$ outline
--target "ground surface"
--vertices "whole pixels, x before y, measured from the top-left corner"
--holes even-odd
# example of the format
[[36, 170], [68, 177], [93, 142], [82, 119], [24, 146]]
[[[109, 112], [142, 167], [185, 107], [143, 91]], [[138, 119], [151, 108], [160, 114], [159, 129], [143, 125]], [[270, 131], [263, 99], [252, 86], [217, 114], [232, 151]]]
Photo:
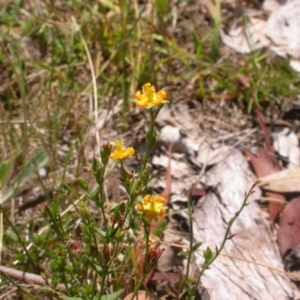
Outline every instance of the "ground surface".
[[[147, 113], [136, 108], [132, 100], [136, 91], [148, 81], [160, 88], [166, 87], [169, 102], [156, 121], [160, 132], [160, 140], [151, 157], [154, 190], [159, 193], [166, 187], [165, 172], [168, 165], [167, 146], [173, 142], [171, 175], [172, 179], [170, 203], [171, 210], [186, 210], [186, 199], [193, 188], [206, 189], [207, 185], [217, 185], [220, 178], [209, 181], [209, 171], [217, 165], [226, 161], [233, 151], [256, 151], [265, 140], [254, 109], [260, 110], [266, 124], [278, 130], [285, 126], [297, 135], [299, 113], [297, 103], [299, 75], [289, 67], [288, 61], [277, 56], [266, 48], [250, 54], [239, 54], [222, 43], [219, 33], [220, 26], [229, 26], [239, 12], [247, 8], [262, 8], [256, 1], [222, 1], [221, 18], [214, 14], [218, 9], [214, 1], [156, 1], [157, 5], [151, 1], [81, 1], [8, 1], [0, 6], [1, 51], [0, 56], [0, 151], [2, 199], [5, 214], [3, 231], [2, 265], [49, 277], [47, 248], [51, 248], [51, 237], [47, 236], [43, 246], [30, 249], [37, 262], [31, 266], [24, 257], [24, 250], [46, 227], [42, 209], [60, 193], [66, 194], [61, 210], [68, 210], [74, 200], [70, 189], [76, 186], [76, 180], [80, 175], [94, 185], [94, 179], [88, 171], [100, 145], [118, 138], [142, 152], [149, 119]], [[289, 284], [290, 276], [284, 273], [276, 242], [273, 246], [270, 240], [277, 238], [275, 233], [268, 234], [268, 220], [263, 228], [274, 259], [266, 262], [270, 268], [272, 260], [280, 271], [265, 275], [279, 280], [286, 296], [296, 299], [295, 290]], [[36, 299], [42, 299], [45, 295], [33, 285], [23, 287], [3, 278], [1, 285], [2, 299]], [[119, 188], [120, 179], [113, 170], [108, 177], [106, 187], [108, 197], [113, 204], [123, 195]], [[187, 242], [186, 215], [170, 218], [170, 226], [177, 228], [185, 238], [169, 239], [168, 243], [183, 244]], [[161, 296], [180, 299], [173, 285], [168, 283], [161, 288], [154, 279], [152, 287]], [[208, 292], [216, 284], [209, 275], [203, 282], [205, 291], [214, 299], [219, 299], [218, 291]], [[165, 272], [184, 267], [184, 262], [169, 262], [159, 268]], [[265, 214], [258, 223], [269, 219], [266, 205], [254, 208]], [[271, 283], [262, 275], [262, 289], [273, 291]], [[211, 232], [196, 237], [205, 240], [213, 248], [213, 241], [207, 239]], [[232, 274], [235, 285], [244, 278], [241, 274]], [[243, 187], [248, 188], [255, 176], [249, 175]], [[138, 165], [133, 159], [126, 167], [133, 169]], [[68, 228], [75, 231], [76, 227], [74, 218]], [[251, 295], [251, 291], [241, 284], [246, 295]], [[276, 299], [276, 294], [269, 293], [269, 299]], [[243, 267], [236, 266], [237, 273], [242, 272]], [[246, 191], [239, 187], [240, 196]], [[239, 299], [236, 292], [231, 299]], [[253, 294], [251, 299], [261, 299]], [[218, 265], [217, 270], [225, 271]], [[8, 175], [4, 180], [5, 169]], [[255, 269], [250, 275], [257, 274]], [[250, 259], [245, 253], [244, 259]], [[251, 257], [252, 262], [258, 257]], [[200, 196], [195, 194], [198, 202]]]

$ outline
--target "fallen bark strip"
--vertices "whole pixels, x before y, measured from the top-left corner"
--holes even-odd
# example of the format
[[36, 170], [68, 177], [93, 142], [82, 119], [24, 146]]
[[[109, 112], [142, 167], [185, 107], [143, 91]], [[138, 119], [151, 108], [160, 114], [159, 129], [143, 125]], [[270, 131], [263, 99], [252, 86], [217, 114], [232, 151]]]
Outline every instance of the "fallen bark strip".
[[0, 272], [1, 272], [10, 277], [24, 282], [27, 283], [31, 283], [41, 285], [47, 285], [47, 282], [39, 275], [38, 275], [31, 273], [21, 271], [11, 268], [3, 266], [0, 266]]
[[[0, 272], [14, 279], [30, 284], [34, 284], [49, 287], [49, 283], [41, 276], [36, 274], [25, 272], [11, 268], [3, 266], [0, 266]], [[62, 291], [66, 290], [65, 286], [61, 284], [60, 284], [55, 288]]]
[[[220, 256], [202, 278], [202, 285], [205, 289], [205, 294], [202, 289], [203, 300], [209, 295], [209, 300], [260, 299], [294, 299], [294, 294], [289, 279], [284, 273], [283, 265], [277, 247], [269, 233], [268, 225], [265, 221], [261, 209], [255, 200], [259, 198], [258, 194], [253, 194], [249, 199], [249, 205], [244, 210], [234, 224], [231, 234], [236, 236], [226, 242], [224, 253], [245, 260], [241, 261], [228, 257]], [[208, 174], [207, 184], [217, 187], [220, 197], [212, 193], [205, 195], [198, 204], [193, 215], [194, 223], [194, 236], [195, 242], [203, 242], [203, 247], [209, 246], [213, 250], [220, 245], [223, 238], [229, 221], [240, 207], [244, 199], [246, 193], [256, 179], [250, 174], [248, 165], [244, 157], [238, 150], [234, 150], [225, 160], [214, 167]], [[203, 261], [203, 253], [195, 253], [196, 267], [200, 268]], [[272, 268], [265, 268], [248, 262], [250, 261], [259, 262]], [[274, 268], [282, 270], [282, 273], [274, 271]]]

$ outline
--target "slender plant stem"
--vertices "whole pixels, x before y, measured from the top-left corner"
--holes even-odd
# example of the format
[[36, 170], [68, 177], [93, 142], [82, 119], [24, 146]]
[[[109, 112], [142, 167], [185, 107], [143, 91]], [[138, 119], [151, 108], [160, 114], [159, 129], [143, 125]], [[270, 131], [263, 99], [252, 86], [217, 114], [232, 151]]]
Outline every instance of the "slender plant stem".
[[227, 240], [228, 240], [231, 228], [234, 223], [244, 208], [248, 205], [247, 201], [249, 197], [254, 191], [255, 186], [259, 183], [255, 182], [251, 187], [249, 191], [245, 196], [244, 200], [239, 210], [235, 213], [234, 217], [230, 220], [228, 225], [222, 242], [220, 247], [219, 247], [215, 253], [212, 258], [205, 262], [202, 266], [202, 268], [199, 274], [196, 283], [195, 288], [195, 290], [201, 281], [201, 278], [204, 273], [220, 254], [224, 247]]

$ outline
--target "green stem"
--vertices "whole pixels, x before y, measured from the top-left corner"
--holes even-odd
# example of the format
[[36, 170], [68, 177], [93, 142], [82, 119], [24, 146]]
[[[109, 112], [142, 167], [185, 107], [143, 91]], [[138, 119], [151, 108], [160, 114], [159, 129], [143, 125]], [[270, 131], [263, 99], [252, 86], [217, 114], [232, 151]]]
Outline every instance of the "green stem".
[[155, 128], [155, 121], [159, 113], [163, 106], [164, 105], [160, 105], [155, 112], [151, 107], [150, 110], [150, 127], [147, 133], [151, 138], [151, 140], [150, 141], [146, 141], [148, 142], [147, 146], [147, 150], [144, 156], [144, 162], [143, 160], [142, 170], [145, 170], [147, 162], [148, 162], [150, 155], [151, 152], [157, 141], [157, 139], [156, 138], [152, 139], [154, 130]]
[[188, 202], [188, 208], [189, 222], [190, 236], [189, 251], [187, 267], [185, 278], [184, 282], [183, 280], [182, 282], [179, 289], [179, 292], [181, 292], [184, 285], [188, 285], [188, 278], [189, 274], [190, 266], [191, 261], [193, 252], [193, 212], [191, 200], [189, 197]]
[[[104, 277], [103, 275], [102, 279], [100, 292], [98, 298], [100, 300], [103, 294], [105, 285], [106, 278], [107, 276], [105, 271]], [[97, 277], [96, 275], [95, 277]]]
[[146, 274], [143, 274], [141, 278], [135, 288], [133, 294], [131, 298], [131, 300], [135, 299], [134, 298], [137, 294], [142, 284], [146, 277]]
[[146, 271], [149, 260], [148, 254], [149, 252], [149, 244], [150, 228], [151, 222], [145, 226], [145, 245], [146, 247], [145, 252], [146, 250], [145, 255], [145, 259], [143, 267], [143, 274], [147, 274], [147, 272]]
[[202, 269], [198, 276], [194, 289], [196, 289], [200, 282], [203, 274], [216, 259], [220, 254], [224, 247], [226, 242], [228, 239], [231, 228], [234, 223], [244, 208], [248, 205], [247, 202], [247, 201], [249, 197], [254, 191], [253, 191], [258, 182], [255, 182], [251, 187], [249, 191], [246, 195], [244, 200], [239, 210], [235, 213], [234, 217], [230, 220], [224, 236], [223, 240], [219, 249], [217, 247], [217, 250], [214, 256], [209, 260], [205, 263], [203, 264]]
[[26, 254], [28, 258], [28, 259], [37, 270], [39, 268], [33, 260], [27, 248], [22, 240], [22, 239], [18, 231], [14, 225], [10, 220], [6, 213], [3, 209], [2, 207], [0, 208], [2, 212], [5, 219], [9, 225], [11, 227], [17, 238], [17, 239], [21, 245], [21, 246], [23, 250]]
[[105, 201], [104, 185], [104, 176], [106, 168], [106, 165], [104, 165], [102, 171], [99, 187], [100, 188], [99, 190], [100, 202], [99, 204], [103, 218], [104, 226], [106, 232], [108, 229], [108, 222], [105, 215], [105, 211], [104, 207]]

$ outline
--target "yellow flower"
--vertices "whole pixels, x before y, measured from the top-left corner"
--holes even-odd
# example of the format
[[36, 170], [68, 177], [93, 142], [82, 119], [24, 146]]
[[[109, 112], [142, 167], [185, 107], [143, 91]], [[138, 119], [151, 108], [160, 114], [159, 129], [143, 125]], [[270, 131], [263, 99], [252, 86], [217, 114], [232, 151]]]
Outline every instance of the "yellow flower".
[[163, 103], [166, 103], [167, 101], [163, 100], [167, 98], [167, 94], [163, 89], [156, 93], [155, 91], [155, 87], [150, 84], [151, 83], [147, 83], [143, 85], [142, 89], [142, 93], [138, 91], [135, 96], [136, 100], [135, 101], [137, 106], [143, 108], [150, 108], [154, 106], [158, 106]]
[[112, 159], [118, 159], [122, 160], [127, 158], [135, 154], [135, 150], [131, 147], [126, 148], [124, 147], [122, 142], [118, 140], [115, 140], [115, 146], [116, 148], [114, 152], [110, 154], [109, 158]]
[[138, 210], [144, 213], [147, 219], [152, 220], [150, 219], [155, 219], [159, 216], [163, 216], [164, 215], [166, 211], [165, 200], [164, 198], [158, 195], [146, 195], [143, 199], [141, 203], [137, 205]]

